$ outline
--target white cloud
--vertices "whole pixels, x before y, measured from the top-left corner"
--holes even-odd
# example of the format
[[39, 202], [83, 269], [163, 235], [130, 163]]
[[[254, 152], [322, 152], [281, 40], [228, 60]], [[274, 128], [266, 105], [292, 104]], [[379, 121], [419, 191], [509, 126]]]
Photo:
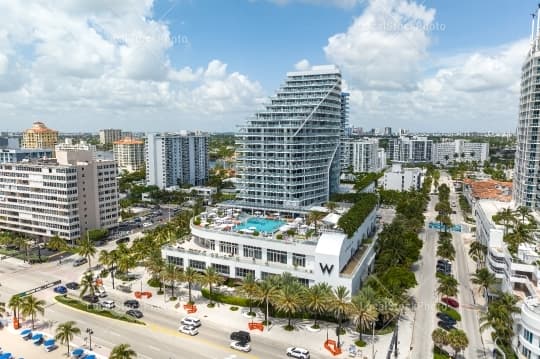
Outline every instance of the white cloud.
[[303, 59], [301, 60], [295, 64], [295, 69], [299, 71], [303, 71], [308, 70], [312, 67], [307, 59]]
[[[209, 62], [206, 68], [174, 67], [168, 56], [168, 51], [176, 45], [167, 24], [153, 18], [153, 0], [106, 1], [64, 0], [53, 2], [42, 0], [0, 2], [0, 108], [4, 109], [2, 120], [13, 124], [7, 128], [19, 129], [22, 118], [29, 122], [39, 117], [62, 130], [89, 129], [109, 125], [111, 120], [118, 122], [127, 121], [127, 127], [148, 130], [176, 130], [184, 128], [213, 128], [230, 129], [230, 124], [219, 119], [224, 111], [239, 112], [252, 111], [262, 93], [261, 86], [240, 73], [228, 71], [226, 64], [216, 59]], [[14, 51], [22, 47], [26, 48], [24, 52]]]
[[295, 2], [300, 3], [315, 5], [319, 5], [334, 6], [342, 8], [351, 8], [357, 5], [365, 2], [367, 0], [267, 0], [274, 3], [280, 5], [284, 5]]

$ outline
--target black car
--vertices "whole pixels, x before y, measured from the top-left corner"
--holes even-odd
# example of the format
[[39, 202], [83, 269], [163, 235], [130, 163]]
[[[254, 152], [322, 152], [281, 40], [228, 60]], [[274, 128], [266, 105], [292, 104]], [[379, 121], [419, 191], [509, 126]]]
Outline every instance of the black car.
[[441, 321], [439, 321], [438, 324], [439, 327], [447, 331], [450, 331], [455, 329], [454, 325], [451, 324], [447, 322]]
[[81, 298], [85, 301], [91, 303], [98, 303], [99, 301], [99, 297], [97, 295], [93, 295], [87, 294], [89, 295], [85, 295]]
[[136, 300], [127, 300], [124, 302], [124, 306], [128, 308], [134, 309], [138, 309], [139, 307], [140, 306], [138, 301]]
[[117, 240], [116, 239], [116, 244], [127, 243], [128, 243], [130, 239], [128, 238], [130, 237], [123, 237], [125, 238], [121, 238]]
[[75, 290], [79, 289], [80, 285], [78, 283], [74, 282], [68, 282], [70, 283], [66, 283], [65, 287], [66, 287], [71, 290]]
[[143, 317], [143, 313], [141, 311], [132, 309], [127, 311], [126, 310], [126, 314], [135, 318], [139, 319]]
[[245, 342], [250, 342], [250, 333], [245, 331], [238, 331], [231, 333], [230, 338], [230, 339], [234, 341]]
[[439, 311], [436, 315], [440, 320], [447, 323], [451, 325], [455, 325], [457, 323], [455, 319], [452, 318], [448, 315], [444, 313], [440, 312]]

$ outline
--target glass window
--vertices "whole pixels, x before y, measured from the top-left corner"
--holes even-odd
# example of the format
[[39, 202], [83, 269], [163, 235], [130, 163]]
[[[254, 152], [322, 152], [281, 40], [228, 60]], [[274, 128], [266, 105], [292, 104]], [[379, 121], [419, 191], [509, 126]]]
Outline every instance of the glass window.
[[254, 258], [257, 259], [261, 259], [262, 257], [262, 250], [260, 247], [256, 247], [247, 245], [244, 245], [243, 248], [243, 253], [244, 257]]
[[205, 270], [206, 266], [206, 263], [202, 261], [194, 260], [190, 259], [189, 262], [189, 266], [197, 270]]
[[533, 333], [524, 328], [523, 329], [523, 338], [529, 342], [532, 343], [533, 337]]
[[219, 273], [229, 275], [230, 273], [230, 267], [226, 265], [216, 264], [217, 263], [212, 263], [211, 266]]
[[293, 261], [293, 266], [305, 267], [306, 263], [306, 256], [302, 254], [293, 253], [292, 259]]
[[167, 262], [171, 264], [174, 264], [178, 266], [182, 266], [183, 268], [183, 258], [171, 256], [167, 256]]
[[237, 255], [238, 253], [238, 244], [229, 242], [220, 242], [219, 246], [219, 250], [220, 252], [225, 253], [232, 255]]
[[282, 251], [267, 249], [267, 261], [270, 262], [274, 262], [278, 263], [287, 264], [287, 252], [283, 251]]
[[251, 274], [254, 278], [255, 276], [255, 271], [253, 270], [237, 267], [236, 267], [235, 271], [236, 277], [245, 277], [249, 274]]

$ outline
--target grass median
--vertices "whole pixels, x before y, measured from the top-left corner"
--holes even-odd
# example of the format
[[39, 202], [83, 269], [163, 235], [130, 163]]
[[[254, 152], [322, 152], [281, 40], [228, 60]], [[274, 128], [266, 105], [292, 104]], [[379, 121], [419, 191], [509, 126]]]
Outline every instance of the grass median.
[[130, 323], [145, 325], [145, 323], [141, 321], [126, 315], [118, 313], [108, 310], [91, 307], [90, 304], [73, 298], [60, 295], [59, 296], [55, 296], [55, 300], [63, 304], [76, 309], [93, 314]]

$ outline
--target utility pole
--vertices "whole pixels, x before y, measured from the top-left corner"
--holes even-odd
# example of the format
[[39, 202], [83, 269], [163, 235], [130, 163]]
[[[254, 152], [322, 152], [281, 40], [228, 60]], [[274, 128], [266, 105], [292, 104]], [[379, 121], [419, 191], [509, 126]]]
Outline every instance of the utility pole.
[[89, 350], [92, 350], [92, 334], [94, 334], [93, 330], [91, 328], [87, 328], [86, 331], [86, 332], [89, 336]]

